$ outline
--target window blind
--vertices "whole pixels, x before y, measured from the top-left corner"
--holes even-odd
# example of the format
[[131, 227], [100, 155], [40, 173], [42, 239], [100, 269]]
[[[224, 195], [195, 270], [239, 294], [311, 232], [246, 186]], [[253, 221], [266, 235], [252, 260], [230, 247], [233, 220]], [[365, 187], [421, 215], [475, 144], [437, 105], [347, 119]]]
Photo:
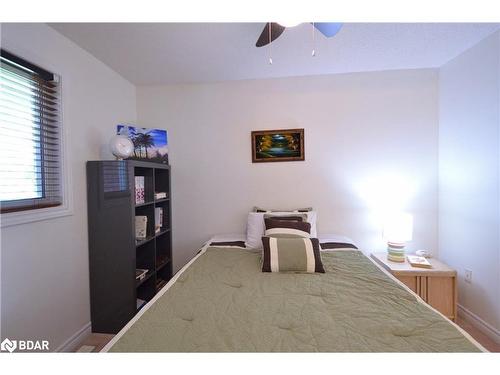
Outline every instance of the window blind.
[[62, 205], [61, 168], [60, 159], [61, 155], [60, 86], [57, 76], [1, 49], [0, 72], [0, 137], [2, 141], [0, 148], [0, 205], [2, 213]]

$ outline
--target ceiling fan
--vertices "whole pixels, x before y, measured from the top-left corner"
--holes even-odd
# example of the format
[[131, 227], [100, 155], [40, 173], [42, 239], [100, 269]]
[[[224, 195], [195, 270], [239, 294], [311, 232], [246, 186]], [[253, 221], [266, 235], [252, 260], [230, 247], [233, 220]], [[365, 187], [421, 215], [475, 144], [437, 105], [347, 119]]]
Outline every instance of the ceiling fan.
[[[256, 43], [256, 47], [261, 47], [267, 45], [275, 40], [284, 32], [287, 27], [293, 27], [298, 25], [300, 23], [288, 24], [284, 23], [268, 22], [265, 26]], [[343, 24], [341, 23], [333, 23], [319, 22], [317, 23], [312, 23], [313, 26], [326, 37], [328, 38], [332, 37], [337, 34], [340, 30]]]

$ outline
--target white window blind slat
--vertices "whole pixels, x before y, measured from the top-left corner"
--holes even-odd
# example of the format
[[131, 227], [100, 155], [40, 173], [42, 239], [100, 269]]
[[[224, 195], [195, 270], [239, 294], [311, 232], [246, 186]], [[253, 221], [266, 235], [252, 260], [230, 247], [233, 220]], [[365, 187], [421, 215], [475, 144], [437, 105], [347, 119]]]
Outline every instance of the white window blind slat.
[[0, 151], [0, 201], [2, 213], [56, 206], [62, 204], [61, 170], [60, 149], [61, 145], [60, 130], [60, 85], [53, 74], [15, 56], [1, 49], [0, 66], [0, 136], [3, 142]]

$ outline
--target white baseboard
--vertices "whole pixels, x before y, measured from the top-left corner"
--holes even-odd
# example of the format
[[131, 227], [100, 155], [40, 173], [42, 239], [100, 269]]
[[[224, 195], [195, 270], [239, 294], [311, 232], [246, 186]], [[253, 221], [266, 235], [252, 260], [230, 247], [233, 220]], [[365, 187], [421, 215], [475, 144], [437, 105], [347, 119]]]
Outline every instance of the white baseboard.
[[89, 322], [79, 330], [68, 339], [55, 350], [55, 352], [74, 352], [76, 349], [87, 336], [91, 334], [91, 323]]
[[486, 322], [466, 308], [459, 304], [457, 304], [458, 310], [458, 315], [468, 322], [483, 333], [489, 337], [494, 341], [500, 345], [500, 331], [496, 329], [488, 323]]

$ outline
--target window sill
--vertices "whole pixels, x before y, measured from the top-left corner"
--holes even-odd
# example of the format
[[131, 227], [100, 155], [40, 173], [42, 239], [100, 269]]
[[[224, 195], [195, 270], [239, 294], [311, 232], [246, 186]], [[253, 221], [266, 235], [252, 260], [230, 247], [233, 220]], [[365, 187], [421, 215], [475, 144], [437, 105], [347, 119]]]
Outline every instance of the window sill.
[[16, 225], [20, 225], [28, 223], [52, 219], [67, 216], [73, 215], [73, 212], [71, 208], [65, 205], [60, 206], [44, 208], [39, 209], [22, 211], [7, 213], [0, 214], [0, 227], [3, 228]]

